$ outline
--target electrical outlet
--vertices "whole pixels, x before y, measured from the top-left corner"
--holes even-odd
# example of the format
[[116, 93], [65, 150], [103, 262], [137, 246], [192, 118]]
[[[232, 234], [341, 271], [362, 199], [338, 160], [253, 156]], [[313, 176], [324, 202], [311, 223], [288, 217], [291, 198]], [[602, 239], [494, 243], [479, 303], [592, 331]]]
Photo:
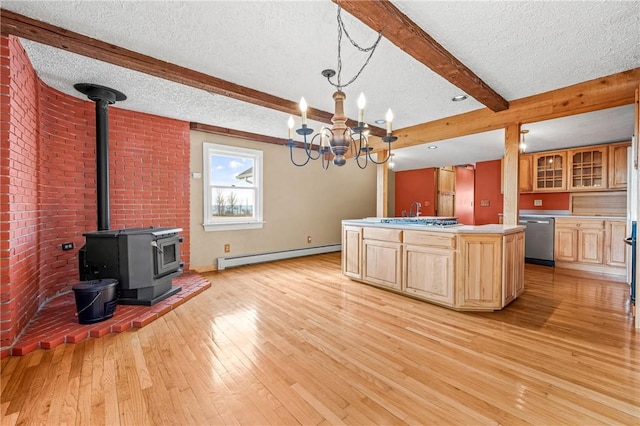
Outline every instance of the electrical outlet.
[[542, 200], [540, 199], [535, 199], [534, 202], [534, 206], [542, 206]]
[[63, 251], [65, 251], [72, 250], [74, 247], [74, 243], [72, 242], [68, 242], [66, 243], [62, 243], [61, 247]]
[[229, 253], [230, 251], [230, 244], [225, 244], [224, 247], [224, 251], [225, 253]]
[[307, 243], [309, 243], [309, 245], [312, 241], [312, 237], [311, 236], [307, 236]]

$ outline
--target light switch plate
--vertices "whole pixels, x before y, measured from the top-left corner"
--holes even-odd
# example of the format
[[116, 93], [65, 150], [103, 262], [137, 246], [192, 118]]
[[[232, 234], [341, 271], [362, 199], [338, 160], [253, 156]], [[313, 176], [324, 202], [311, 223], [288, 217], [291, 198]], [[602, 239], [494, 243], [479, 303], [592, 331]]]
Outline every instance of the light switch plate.
[[192, 174], [192, 178], [197, 179], [201, 179], [202, 177], [202, 173], [198, 172], [193, 172]]
[[488, 200], [481, 200], [480, 202], [480, 206], [483, 207], [489, 207], [490, 205], [490, 201]]

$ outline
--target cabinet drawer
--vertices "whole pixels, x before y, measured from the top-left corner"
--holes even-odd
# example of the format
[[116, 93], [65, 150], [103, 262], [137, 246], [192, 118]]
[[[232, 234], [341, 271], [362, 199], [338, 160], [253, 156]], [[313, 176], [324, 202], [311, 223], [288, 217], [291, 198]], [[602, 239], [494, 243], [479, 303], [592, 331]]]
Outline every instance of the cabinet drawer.
[[445, 234], [440, 234], [418, 231], [404, 231], [404, 243], [409, 244], [436, 247], [455, 249], [456, 245], [455, 235]]
[[392, 242], [402, 242], [402, 230], [396, 229], [374, 228], [364, 228], [363, 235], [365, 239], [371, 239]]
[[580, 219], [556, 219], [555, 226], [558, 227], [569, 227], [579, 229], [604, 229], [604, 220]]

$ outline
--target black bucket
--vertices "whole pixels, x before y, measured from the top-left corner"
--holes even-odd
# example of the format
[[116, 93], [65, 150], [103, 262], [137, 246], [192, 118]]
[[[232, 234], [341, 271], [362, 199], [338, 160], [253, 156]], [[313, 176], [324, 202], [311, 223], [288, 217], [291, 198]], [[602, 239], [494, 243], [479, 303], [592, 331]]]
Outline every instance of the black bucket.
[[118, 280], [114, 279], [97, 279], [99, 280], [84, 281], [77, 284], [72, 287], [75, 297], [78, 320], [80, 324], [90, 324], [106, 320], [110, 318], [114, 315], [117, 304], [117, 288]]

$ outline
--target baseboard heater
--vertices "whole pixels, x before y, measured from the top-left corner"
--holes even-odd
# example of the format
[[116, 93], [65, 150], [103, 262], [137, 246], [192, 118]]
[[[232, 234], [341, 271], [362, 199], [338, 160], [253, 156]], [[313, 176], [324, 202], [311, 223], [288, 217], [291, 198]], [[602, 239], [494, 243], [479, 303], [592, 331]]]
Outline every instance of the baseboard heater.
[[308, 248], [298, 249], [256, 254], [227, 257], [221, 257], [217, 258], [217, 269], [221, 270], [232, 267], [267, 262], [305, 256], [332, 252], [341, 251], [341, 244], [335, 244], [329, 245]]

